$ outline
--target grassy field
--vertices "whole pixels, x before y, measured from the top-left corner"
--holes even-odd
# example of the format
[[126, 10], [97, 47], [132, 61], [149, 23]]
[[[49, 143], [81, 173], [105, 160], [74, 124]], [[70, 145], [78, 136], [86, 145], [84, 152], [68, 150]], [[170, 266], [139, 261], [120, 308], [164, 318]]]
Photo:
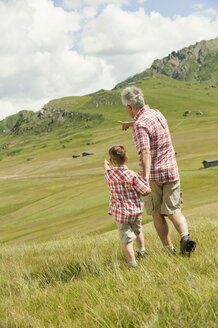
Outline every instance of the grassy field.
[[[151, 218], [143, 214], [145, 242], [149, 257], [134, 270], [129, 270], [118, 238], [114, 221], [107, 213], [109, 192], [104, 179], [103, 162], [108, 156], [108, 150], [111, 145], [121, 143], [127, 147], [129, 158], [128, 168], [137, 170], [138, 158], [130, 131], [122, 132], [117, 120], [130, 120], [120, 102], [120, 90], [106, 92], [104, 91], [82, 97], [68, 97], [51, 101], [49, 105], [60, 107], [72, 111], [103, 114], [104, 121], [97, 125], [92, 122], [85, 124], [69, 126], [39, 135], [28, 133], [21, 135], [0, 135], [0, 328], [62, 328], [97, 327], [154, 328], [170, 327], [213, 328], [217, 327], [215, 297], [216, 271], [216, 255], [217, 241], [215, 233], [217, 227], [218, 207], [218, 166], [203, 169], [202, 160], [218, 157], [218, 89], [203, 84], [180, 82], [161, 76], [155, 78], [138, 81], [138, 86], [143, 89], [146, 101], [151, 107], [156, 107], [164, 113], [168, 121], [178, 162], [183, 192], [184, 205], [183, 210], [189, 225], [189, 230], [197, 243], [197, 249], [191, 258], [183, 258], [179, 255], [174, 256], [164, 253], [151, 222]], [[171, 225], [172, 239], [178, 251], [179, 237]], [[92, 151], [94, 155], [85, 157], [71, 158], [75, 154], [80, 154], [84, 151]], [[185, 111], [192, 111], [187, 117], [182, 116]], [[196, 115], [200, 110], [204, 115]]]
[[[144, 231], [146, 248], [149, 255], [133, 269], [128, 268], [116, 231], [92, 236], [78, 237], [36, 243], [10, 246], [1, 246], [0, 251], [0, 324], [1, 328], [81, 328], [85, 327], [132, 328], [178, 328], [213, 328], [217, 327], [217, 306], [215, 298], [215, 288], [217, 279], [216, 270], [216, 249], [217, 239], [216, 235], [218, 212], [218, 203], [185, 211], [192, 232], [197, 242], [197, 251], [189, 258], [184, 258], [179, 255], [170, 255], [163, 250], [151, 223], [144, 225]], [[172, 228], [172, 239], [178, 251], [179, 245], [179, 237]]]
[[[0, 135], [0, 179], [1, 183], [0, 196], [0, 242], [9, 244], [38, 240], [45, 240], [82, 234], [98, 233], [115, 229], [115, 225], [112, 218], [107, 215], [109, 193], [104, 178], [102, 166], [103, 160], [108, 156], [107, 152], [110, 146], [117, 143], [123, 144], [127, 147], [129, 158], [129, 168], [137, 170], [138, 166], [138, 158], [130, 131], [122, 132], [117, 120], [130, 120], [120, 102], [120, 90], [114, 91], [102, 91], [95, 94], [82, 97], [68, 97], [51, 101], [49, 105], [55, 106], [74, 111], [103, 114], [105, 121], [93, 127], [81, 125], [66, 127], [41, 135], [27, 134], [15, 136], [7, 135]], [[204, 159], [214, 158], [218, 157], [218, 113], [217, 109], [218, 99], [218, 89], [195, 83], [191, 84], [160, 76], [156, 78], [143, 80], [137, 85], [143, 89], [146, 101], [151, 107], [155, 107], [162, 111], [167, 118], [177, 156], [184, 195], [184, 210], [207, 204], [211, 204], [217, 201], [218, 187], [218, 167], [204, 169], [202, 163]], [[80, 154], [84, 151], [92, 151], [94, 155], [72, 159], [73, 154]], [[183, 113], [187, 110], [191, 111], [190, 116], [184, 117]], [[144, 214], [143, 223], [152, 220]], [[203, 111], [203, 115], [196, 115], [198, 111]]]

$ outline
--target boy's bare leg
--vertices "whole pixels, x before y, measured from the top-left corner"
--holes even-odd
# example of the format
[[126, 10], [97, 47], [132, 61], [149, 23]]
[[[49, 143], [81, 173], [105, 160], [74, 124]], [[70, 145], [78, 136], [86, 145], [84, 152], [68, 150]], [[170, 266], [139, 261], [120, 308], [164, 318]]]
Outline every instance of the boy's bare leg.
[[170, 237], [168, 225], [163, 215], [157, 215], [153, 216], [153, 222], [157, 232], [164, 246], [171, 245], [172, 243]]
[[129, 262], [131, 262], [135, 261], [135, 256], [133, 248], [133, 242], [131, 242], [127, 244], [124, 244], [124, 248], [126, 256]]
[[136, 239], [136, 243], [139, 249], [144, 249], [144, 236], [142, 232], [143, 231], [136, 233], [135, 231]]
[[168, 214], [169, 219], [171, 220], [173, 224], [176, 229], [180, 234], [185, 233], [189, 234], [188, 233], [188, 228], [186, 219], [181, 212], [177, 212], [173, 214]]

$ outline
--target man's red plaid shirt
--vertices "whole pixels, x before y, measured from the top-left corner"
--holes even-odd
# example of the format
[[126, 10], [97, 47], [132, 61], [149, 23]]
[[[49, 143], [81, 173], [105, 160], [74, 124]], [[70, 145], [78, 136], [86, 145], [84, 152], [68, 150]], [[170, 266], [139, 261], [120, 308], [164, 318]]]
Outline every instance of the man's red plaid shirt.
[[[156, 109], [152, 109], [147, 105], [138, 111], [134, 118], [133, 134], [133, 138], [135, 143], [139, 156], [142, 150], [146, 149], [150, 149], [151, 155], [151, 165], [150, 180], [160, 183], [170, 182], [174, 181], [179, 180], [179, 176], [175, 153], [172, 143], [170, 134], [166, 119], [164, 117], [161, 112]], [[139, 173], [139, 174], [143, 176], [143, 168], [140, 155]]]
[[122, 223], [126, 224], [130, 224], [136, 221], [139, 215], [141, 215], [143, 211], [143, 203], [141, 199], [140, 194], [145, 195], [149, 187], [147, 185], [143, 179], [136, 173], [128, 169], [124, 164], [123, 166], [115, 166], [111, 169], [105, 171], [105, 178], [110, 190], [109, 210], [108, 213], [114, 217], [116, 221]]

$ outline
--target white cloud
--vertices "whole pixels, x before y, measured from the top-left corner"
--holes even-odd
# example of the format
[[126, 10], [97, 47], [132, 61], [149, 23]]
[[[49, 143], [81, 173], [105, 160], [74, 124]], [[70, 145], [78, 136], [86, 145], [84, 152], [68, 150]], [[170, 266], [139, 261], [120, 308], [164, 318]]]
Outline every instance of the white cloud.
[[66, 8], [68, 10], [74, 10], [86, 7], [87, 6], [92, 6], [96, 7], [103, 6], [109, 4], [121, 5], [129, 3], [129, 0], [64, 0], [62, 1], [64, 8]]
[[20, 99], [16, 98], [14, 100], [11, 96], [9, 100], [0, 99], [0, 120], [4, 119], [7, 116], [13, 115], [14, 114], [21, 110], [39, 110], [42, 106], [42, 104], [44, 104], [49, 100], [45, 98], [43, 103], [43, 99], [38, 100], [29, 99], [25, 98], [25, 100]]
[[209, 9], [205, 10], [205, 14], [209, 15], [210, 16], [217, 16], [218, 15], [218, 11], [216, 11], [216, 10], [212, 8], [207, 8]]
[[192, 6], [192, 7], [197, 10], [201, 10], [205, 7], [204, 3], [197, 3]]
[[[208, 39], [216, 37], [216, 32], [218, 28], [218, 21], [212, 22], [209, 18], [194, 14], [187, 17], [182, 17], [178, 16], [172, 19], [161, 16], [158, 12], [153, 12], [148, 16], [142, 8], [135, 12], [127, 12], [111, 4], [105, 8], [100, 15], [88, 23], [83, 30], [80, 46], [83, 52], [92, 56], [103, 57], [107, 64], [113, 65], [113, 73], [118, 81], [130, 75], [141, 71], [150, 66], [153, 60], [168, 55], [171, 51], [180, 49], [203, 39]], [[113, 17], [113, 24], [111, 24], [111, 17]]]
[[5, 117], [4, 113], [5, 114], [6, 112], [7, 116], [17, 113], [16, 112], [17, 110], [16, 105], [14, 105], [12, 101], [6, 100], [0, 100], [0, 120], [4, 119]]
[[[116, 82], [109, 74], [109, 70], [104, 61], [96, 58], [84, 55], [80, 55], [75, 51], [70, 50], [75, 46], [76, 34], [81, 28], [80, 21], [82, 18], [78, 13], [72, 12], [67, 12], [60, 8], [55, 8], [51, 1], [43, 0], [23, 0], [15, 1], [13, 0], [6, 3], [0, 2], [0, 30], [1, 34], [0, 51], [0, 119], [22, 109], [39, 109], [48, 101], [53, 98], [75, 94], [80, 95], [95, 90], [106, 81], [110, 81], [110, 85]], [[87, 8], [85, 14], [88, 19], [94, 15], [94, 11]]]
[[206, 8], [206, 5], [203, 3], [197, 3], [199, 4], [195, 4], [192, 6], [194, 10], [200, 14], [201, 13], [203, 15], [213, 16], [217, 16], [218, 15], [218, 11], [213, 8]]
[[85, 7], [83, 10], [82, 15], [83, 19], [88, 20], [92, 19], [93, 18], [97, 15], [98, 12], [96, 8], [92, 7]]
[[51, 99], [65, 96], [86, 94], [103, 88], [110, 89], [117, 83], [131, 75], [142, 71], [149, 67], [154, 59], [168, 55], [171, 51], [180, 49], [203, 39], [210, 39], [217, 36], [218, 20], [207, 15], [193, 14], [186, 17], [178, 16], [172, 19], [164, 17], [154, 11], [148, 16], [142, 8], [136, 12], [126, 11], [120, 6], [126, 0], [118, 0], [118, 5], [113, 4], [107, 5], [99, 12], [93, 3], [97, 5], [100, 1], [94, 0], [83, 0], [88, 5], [78, 11], [66, 11], [62, 8], [54, 6], [50, 0], [10, 0], [6, 2], [0, 1], [0, 31], [1, 35], [0, 50], [0, 119], [22, 109], [37, 110]]
[[68, 10], [74, 10], [78, 9], [82, 7], [82, 1], [80, 0], [63, 0], [62, 3], [64, 8]]

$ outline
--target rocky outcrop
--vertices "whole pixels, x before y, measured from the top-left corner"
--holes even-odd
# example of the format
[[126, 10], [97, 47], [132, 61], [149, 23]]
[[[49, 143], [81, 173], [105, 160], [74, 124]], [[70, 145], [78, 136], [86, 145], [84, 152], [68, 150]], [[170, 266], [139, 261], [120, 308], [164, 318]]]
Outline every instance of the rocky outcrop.
[[54, 107], [48, 106], [44, 106], [40, 111], [36, 113], [35, 118], [35, 119], [40, 121], [43, 120], [51, 120], [49, 121], [54, 122], [57, 124], [63, 124], [67, 121], [71, 120], [75, 121], [82, 120], [89, 120], [90, 116], [90, 114], [77, 112], [73, 112], [67, 111], [61, 108]]
[[49, 132], [58, 127], [63, 125], [67, 127], [72, 126], [79, 122], [87, 122], [91, 121], [96, 120], [100, 122], [103, 121], [103, 116], [100, 114], [94, 114], [92, 115], [87, 113], [75, 112], [68, 111], [61, 108], [54, 107], [45, 105], [41, 110], [35, 113], [29, 118], [24, 117], [20, 117], [14, 126], [11, 131], [12, 134], [22, 134], [26, 132], [32, 132], [36, 134], [43, 132]]
[[153, 63], [151, 67], [143, 72], [130, 77], [123, 82], [119, 83], [115, 88], [116, 89], [126, 86], [135, 81], [153, 76], [157, 74], [162, 74], [175, 79], [179, 80], [204, 82], [208, 84], [213, 87], [218, 87], [218, 73], [217, 69], [218, 65], [218, 38], [213, 39], [213, 40], [197, 42], [196, 44], [182, 49], [178, 51], [174, 51], [170, 54], [162, 59], [156, 59]]
[[[206, 41], [202, 41], [193, 45], [176, 52], [174, 51], [169, 55], [161, 60], [155, 60], [152, 65], [149, 71], [151, 75], [158, 73], [166, 75], [175, 79], [182, 80], [186, 80], [195, 79], [201, 81], [200, 72], [202, 65], [205, 61], [210, 51], [210, 47]], [[218, 41], [217, 43], [217, 50], [218, 48]]]
[[11, 115], [0, 121], [0, 134], [2, 133], [6, 133], [10, 132], [10, 131], [16, 123], [20, 118], [29, 117], [35, 113], [33, 111], [23, 110], [21, 111], [20, 111], [16, 114]]

